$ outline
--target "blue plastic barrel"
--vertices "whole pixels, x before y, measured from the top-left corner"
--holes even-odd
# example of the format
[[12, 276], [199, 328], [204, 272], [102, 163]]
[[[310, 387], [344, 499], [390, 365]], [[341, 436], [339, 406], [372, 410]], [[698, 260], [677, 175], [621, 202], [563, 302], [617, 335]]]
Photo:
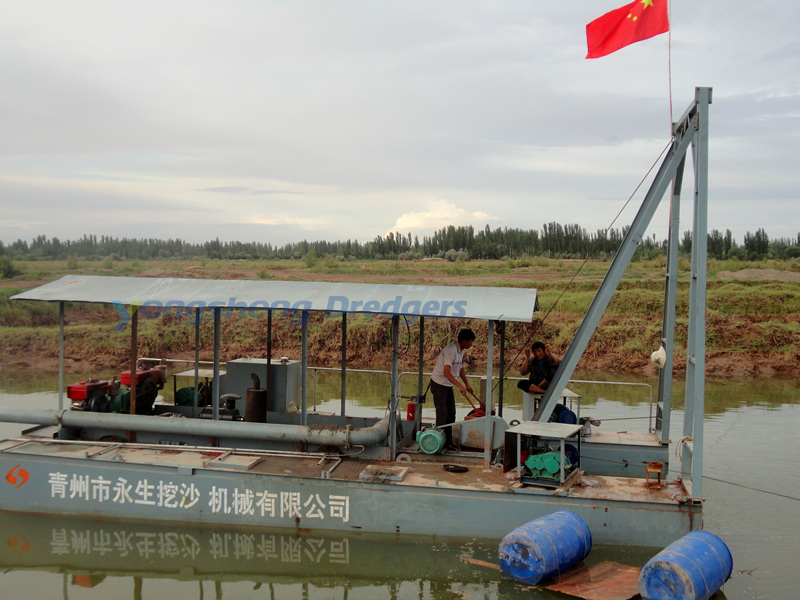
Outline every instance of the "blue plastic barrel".
[[528, 584], [535, 584], [565, 572], [588, 555], [592, 545], [591, 533], [585, 521], [570, 511], [561, 510], [530, 522], [514, 530], [505, 536], [499, 545], [499, 562], [503, 572], [510, 578]]
[[639, 578], [639, 591], [644, 600], [671, 600], [677, 598], [689, 600], [707, 600], [725, 583], [732, 573], [733, 561], [731, 553], [723, 541], [713, 534], [705, 531], [696, 531], [688, 534], [671, 544], [655, 556], [642, 568]]
[[572, 411], [562, 404], [557, 404], [554, 408], [553, 413], [559, 423], [572, 424], [577, 424], [578, 420], [577, 415]]

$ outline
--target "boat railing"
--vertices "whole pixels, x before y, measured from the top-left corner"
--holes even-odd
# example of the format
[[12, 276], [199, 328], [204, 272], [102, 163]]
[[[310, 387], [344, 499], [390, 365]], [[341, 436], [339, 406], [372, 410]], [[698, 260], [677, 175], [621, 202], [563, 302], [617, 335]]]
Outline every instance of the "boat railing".
[[[629, 387], [646, 389], [648, 399], [648, 432], [656, 432], [656, 409], [653, 398], [653, 388], [649, 383], [637, 382], [591, 380], [581, 379], [570, 379], [568, 384]], [[310, 366], [307, 368], [311, 373], [311, 404], [315, 410], [320, 399], [317, 398], [320, 387], [319, 382], [319, 374], [324, 372], [335, 373], [341, 373], [341, 367], [332, 367]], [[142, 363], [177, 364], [194, 364], [192, 359], [174, 359], [147, 357], [140, 357], [137, 361], [137, 369]], [[373, 374], [391, 378], [391, 371], [387, 370], [348, 368], [347, 373]], [[402, 390], [402, 382], [404, 378], [419, 378], [419, 371], [403, 371], [399, 375], [400, 384], [397, 389]], [[580, 419], [581, 403], [581, 397], [579, 394], [575, 399], [570, 398], [570, 410], [573, 408], [571, 402], [575, 402], [576, 414]], [[197, 361], [198, 368], [205, 368], [213, 365], [213, 361]], [[505, 377], [503, 381], [511, 381], [515, 382], [525, 380], [525, 377]], [[417, 395], [404, 395], [400, 392], [398, 399], [398, 405], [401, 398], [414, 399]], [[485, 379], [485, 375], [467, 375], [471, 379], [478, 380]], [[423, 377], [430, 379], [431, 372], [423, 372]], [[224, 370], [225, 363], [221, 361], [220, 368]], [[391, 388], [391, 381], [387, 381], [387, 388]]]
[[[193, 359], [176, 359], [147, 357], [138, 357], [136, 363], [137, 369], [141, 367], [146, 363], [171, 364], [188, 364], [193, 365], [195, 362]], [[206, 360], [200, 360], [195, 363], [200, 367], [213, 366], [215, 361]], [[220, 362], [220, 368], [224, 368], [226, 362]]]
[[[648, 383], [636, 382], [571, 379], [568, 384], [612, 386], [638, 388], [645, 390], [647, 395], [648, 409], [647, 417], [648, 421], [648, 432], [654, 432], [656, 415], [652, 385]], [[311, 398], [315, 407], [317, 403], [318, 379], [316, 375], [320, 372], [328, 372], [339, 373], [342, 369], [333, 367], [313, 367], [309, 366], [309, 370], [313, 372], [312, 381], [312, 389]], [[390, 378], [392, 372], [384, 370], [360, 369], [347, 369], [348, 373], [358, 373], [384, 375]], [[566, 397], [570, 409], [573, 410], [573, 401], [576, 414], [580, 419], [581, 401], [581, 395], [574, 397]], [[397, 388], [402, 391], [402, 379], [407, 378], [419, 378], [419, 371], [405, 371], [398, 374], [401, 383]], [[525, 380], [525, 377], [505, 377], [504, 381], [513, 381], [515, 387], [517, 381]], [[404, 395], [400, 392], [397, 405], [401, 399], [416, 399], [416, 394]], [[486, 379], [483, 375], [467, 375], [471, 379], [477, 380]], [[431, 372], [424, 372], [423, 377], [430, 379]], [[387, 381], [387, 389], [392, 384]], [[511, 404], [518, 404], [516, 400]]]
[[[647, 383], [637, 382], [611, 381], [589, 380], [570, 379], [568, 383], [573, 384], [602, 385], [610, 386], [637, 387], [646, 389], [648, 396], [648, 431], [652, 434], [655, 430], [656, 412], [653, 399], [653, 389], [651, 385]], [[579, 410], [580, 410], [580, 396], [577, 401]], [[578, 410], [578, 417], [580, 413]]]

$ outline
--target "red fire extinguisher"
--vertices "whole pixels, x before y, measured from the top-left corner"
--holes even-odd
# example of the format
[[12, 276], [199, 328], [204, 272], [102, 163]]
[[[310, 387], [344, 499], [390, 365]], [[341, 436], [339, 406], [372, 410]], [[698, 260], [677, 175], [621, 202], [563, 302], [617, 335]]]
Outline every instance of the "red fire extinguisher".
[[416, 403], [412, 402], [407, 405], [407, 417], [406, 417], [408, 421], [413, 421], [415, 420], [416, 408]]

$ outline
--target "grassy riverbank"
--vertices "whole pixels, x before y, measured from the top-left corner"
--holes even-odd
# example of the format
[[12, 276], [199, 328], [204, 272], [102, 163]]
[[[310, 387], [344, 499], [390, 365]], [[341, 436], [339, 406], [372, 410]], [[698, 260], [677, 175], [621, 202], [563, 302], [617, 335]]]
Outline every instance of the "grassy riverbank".
[[[22, 263], [23, 273], [0, 284], [0, 368], [47, 366], [57, 359], [57, 304], [8, 302], [11, 295], [70, 273], [99, 275], [158, 276], [221, 279], [260, 279], [306, 281], [342, 281], [404, 284], [536, 287], [542, 308], [531, 325], [511, 324], [507, 331], [507, 363], [511, 362], [531, 337], [552, 343], [560, 353], [566, 350], [610, 263], [601, 261], [553, 260], [538, 258], [519, 260], [450, 262], [441, 260], [344, 262], [329, 258], [310, 258], [300, 261], [156, 261], [38, 262]], [[800, 262], [709, 261], [707, 301], [707, 373], [727, 376], [800, 375], [800, 324]], [[632, 263], [583, 358], [580, 367], [615, 372], [649, 372], [649, 355], [659, 344], [663, 295], [663, 260]], [[113, 332], [118, 315], [113, 308], [97, 305], [68, 305], [66, 315], [68, 368], [92, 374], [95, 369], [124, 366], [129, 349], [129, 331]], [[194, 329], [175, 316], [164, 319], [141, 319], [138, 352], [144, 356], [193, 357]], [[385, 368], [390, 360], [389, 320], [380, 318], [348, 319], [348, 360], [355, 364]], [[223, 359], [266, 356], [266, 319], [232, 317], [223, 320]], [[309, 332], [310, 361], [317, 365], [334, 366], [340, 364], [341, 321], [312, 314]], [[480, 342], [486, 336], [486, 324], [440, 319], [426, 320], [426, 365], [431, 368], [438, 350], [465, 324], [474, 327]], [[273, 356], [299, 357], [300, 328], [295, 319], [274, 318]], [[679, 282], [676, 371], [684, 370], [689, 278], [689, 262], [682, 261]], [[403, 368], [415, 368], [418, 346], [416, 325], [403, 326]], [[203, 357], [211, 356], [212, 319], [204, 319], [201, 337]], [[485, 364], [486, 343], [477, 343], [471, 355], [477, 365]]]

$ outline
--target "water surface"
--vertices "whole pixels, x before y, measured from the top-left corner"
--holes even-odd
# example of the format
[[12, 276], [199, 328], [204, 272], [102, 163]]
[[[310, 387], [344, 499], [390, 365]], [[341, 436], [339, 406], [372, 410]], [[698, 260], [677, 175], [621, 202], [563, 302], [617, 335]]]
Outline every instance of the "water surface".
[[[560, 594], [517, 584], [489, 566], [497, 563], [497, 544], [484, 541], [354, 535], [296, 535], [293, 531], [227, 530], [17, 515], [0, 513], [0, 583], [4, 600], [35, 598], [180, 600], [212, 598], [353, 599], [359, 598], [426, 599], [467, 599], [566, 598]], [[796, 459], [800, 454], [798, 382], [772, 379], [757, 382], [708, 382], [704, 454], [705, 528], [721, 537], [733, 552], [734, 575], [724, 588], [725, 599], [783, 599], [797, 596], [796, 526], [800, 524], [800, 505]], [[605, 386], [574, 385], [582, 396], [581, 413], [602, 416], [608, 426], [630, 425], [631, 430], [648, 427], [650, 389], [639, 386], [626, 391], [622, 400], [613, 399]], [[0, 374], [0, 405], [56, 409], [55, 375]], [[386, 382], [371, 382], [365, 377], [348, 379], [347, 410], [383, 414], [388, 396]], [[641, 567], [655, 551], [650, 549], [595, 546], [585, 564], [609, 560]], [[320, 410], [339, 411], [339, 382], [337, 374], [320, 374], [308, 400]], [[519, 394], [513, 386], [506, 387], [505, 419], [521, 418]], [[679, 408], [673, 414], [671, 440], [681, 438], [683, 413]], [[0, 436], [15, 436], [23, 427], [0, 422]], [[414, 394], [416, 385], [409, 377], [402, 394]], [[645, 378], [626, 379], [652, 385], [654, 395], [656, 381]], [[458, 407], [459, 418], [472, 408], [464, 402]], [[422, 415], [433, 417], [430, 399]], [[677, 385], [674, 394], [680, 407], [682, 390]]]

